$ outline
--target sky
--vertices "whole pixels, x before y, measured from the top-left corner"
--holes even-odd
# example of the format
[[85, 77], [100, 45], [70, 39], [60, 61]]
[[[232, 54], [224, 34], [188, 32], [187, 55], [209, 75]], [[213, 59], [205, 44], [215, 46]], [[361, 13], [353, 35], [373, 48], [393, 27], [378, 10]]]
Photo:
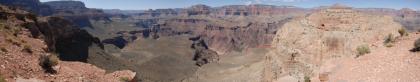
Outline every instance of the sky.
[[[112, 9], [133, 10], [157, 9], [166, 8], [185, 8], [194, 5], [199, 4], [203, 4], [208, 5], [213, 7], [217, 7], [227, 5], [243, 5], [256, 4], [279, 5], [285, 5], [301, 7], [305, 8], [309, 8], [323, 6], [327, 6], [338, 3], [358, 8], [395, 8], [393, 9], [409, 8], [417, 10], [420, 10], [420, 0], [76, 0], [81, 1], [85, 3], [88, 8]], [[41, 2], [54, 1], [58, 1], [56, 0], [40, 0]]]

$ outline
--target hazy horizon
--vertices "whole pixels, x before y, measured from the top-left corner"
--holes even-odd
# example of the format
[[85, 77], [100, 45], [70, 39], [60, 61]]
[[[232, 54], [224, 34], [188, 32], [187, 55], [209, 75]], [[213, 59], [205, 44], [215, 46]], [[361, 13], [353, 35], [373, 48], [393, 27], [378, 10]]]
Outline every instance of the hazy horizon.
[[[141, 10], [154, 9], [177, 8], [184, 8], [192, 6], [192, 5], [201, 4], [207, 5], [213, 7], [218, 7], [226, 5], [242, 5], [259, 4], [274, 5], [281, 6], [279, 5], [293, 6], [305, 8], [310, 8], [322, 6], [329, 6], [335, 4], [342, 4], [353, 7], [358, 8], [390, 8], [394, 9], [409, 8], [416, 10], [420, 10], [420, 0], [350, 0], [294, 0], [126, 0], [122, 1], [112, 0], [74, 0], [77, 1], [83, 1], [88, 8], [110, 9], [133, 10]], [[41, 2], [56, 1], [61, 1], [59, 0], [40, 0]]]

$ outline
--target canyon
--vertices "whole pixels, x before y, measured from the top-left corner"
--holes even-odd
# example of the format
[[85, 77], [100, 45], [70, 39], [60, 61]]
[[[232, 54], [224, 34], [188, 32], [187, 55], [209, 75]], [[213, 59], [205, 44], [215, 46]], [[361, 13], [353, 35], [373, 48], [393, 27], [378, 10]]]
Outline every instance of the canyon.
[[[135, 10], [101, 9], [87, 8], [83, 2], [77, 1], [60, 1], [40, 2], [36, 0], [1, 0], [1, 15], [3, 27], [15, 27], [19, 29], [16, 33], [4, 34], [0, 37], [0, 45], [5, 46], [13, 46], [4, 48], [11, 52], [2, 52], [2, 60], [0, 73], [8, 81], [17, 82], [21, 80], [44, 81], [71, 81], [79, 82], [92, 81], [96, 82], [107, 81], [115, 82], [124, 77], [134, 82], [231, 82], [235, 81], [244, 82], [300, 82], [310, 80], [315, 82], [344, 81], [419, 81], [417, 72], [418, 64], [412, 62], [419, 60], [418, 53], [409, 51], [414, 40], [420, 37], [420, 12], [406, 8], [401, 9], [375, 8], [354, 8], [339, 4], [314, 8], [303, 8], [292, 6], [280, 6], [259, 4], [243, 5], [229, 5], [218, 7], [212, 7], [201, 4], [194, 5], [186, 8]], [[60, 64], [54, 68], [59, 71], [56, 75], [43, 73], [42, 68], [36, 65], [40, 56], [49, 53], [58, 53]], [[34, 46], [34, 53], [29, 53], [13, 50], [20, 47], [7, 42], [7, 37], [18, 36], [13, 38], [28, 41], [28, 45]], [[371, 53], [360, 56], [357, 49], [361, 46], [366, 46], [371, 49]], [[391, 47], [384, 46], [385, 38], [396, 38]], [[397, 75], [389, 74], [397, 70], [389, 69], [396, 65], [407, 70], [399, 70]], [[380, 66], [383, 72], [370, 72], [376, 68], [371, 66]], [[27, 60], [26, 63], [13, 64], [5, 62], [15, 62], [19, 60]], [[406, 29], [408, 36], [399, 35], [401, 29]], [[346, 76], [346, 74], [354, 74], [360, 76]], [[362, 77], [367, 75], [373, 75], [369, 78]], [[387, 65], [377, 65], [371, 62]], [[7, 32], [16, 30], [2, 30]], [[384, 80], [390, 77], [395, 79]], [[31, 65], [27, 68], [23, 65]], [[380, 76], [374, 74], [386, 74]]]

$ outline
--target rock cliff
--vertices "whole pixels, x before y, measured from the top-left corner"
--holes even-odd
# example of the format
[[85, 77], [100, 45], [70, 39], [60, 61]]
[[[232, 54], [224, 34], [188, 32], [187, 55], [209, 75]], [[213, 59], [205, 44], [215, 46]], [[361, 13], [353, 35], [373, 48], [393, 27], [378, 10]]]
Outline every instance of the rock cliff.
[[1, 0], [0, 3], [0, 4], [8, 6], [13, 6], [13, 7], [29, 11], [39, 15], [45, 16], [53, 14], [53, 10], [47, 5], [42, 4], [42, 3], [38, 1], [40, 0]]
[[56, 16], [63, 17], [71, 22], [75, 23], [79, 27], [89, 27], [93, 28], [91, 24], [90, 20], [101, 21], [110, 21], [106, 14], [101, 10], [99, 9], [94, 9], [86, 8], [84, 3], [80, 1], [52, 1], [50, 2], [44, 2], [43, 4], [50, 6], [50, 7], [54, 12], [52, 16]]
[[[0, 74], [4, 77], [7, 82], [22, 82], [57, 81], [119, 81], [120, 78], [126, 78], [130, 79], [134, 78], [135, 73], [127, 70], [106, 74], [104, 70], [90, 64], [79, 62], [60, 61], [63, 60], [70, 60], [87, 61], [89, 47], [96, 45], [97, 46], [101, 44], [86, 32], [72, 26], [75, 26], [63, 19], [55, 17], [38, 17], [23, 10], [15, 9], [0, 5], [0, 28], [0, 70]], [[39, 64], [41, 55], [53, 54], [50, 53], [57, 53], [61, 60], [57, 60], [58, 64], [53, 69], [58, 73], [54, 74], [45, 73], [43, 69]]]

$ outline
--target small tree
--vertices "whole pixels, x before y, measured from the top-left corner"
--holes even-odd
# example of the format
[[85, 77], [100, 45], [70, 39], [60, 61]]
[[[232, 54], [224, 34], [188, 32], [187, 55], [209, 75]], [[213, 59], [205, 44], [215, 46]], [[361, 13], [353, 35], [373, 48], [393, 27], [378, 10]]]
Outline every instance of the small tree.
[[359, 58], [357, 57], [370, 53], [370, 50], [368, 45], [362, 45], [358, 46], [356, 50], [357, 50], [358, 54], [357, 53], [356, 58]]
[[43, 67], [42, 68], [46, 71], [44, 72], [51, 73], [56, 73], [56, 71], [51, 67], [58, 65], [59, 61], [59, 58], [56, 56], [58, 55], [52, 54], [48, 55], [42, 55], [39, 60], [40, 61], [39, 65]]

